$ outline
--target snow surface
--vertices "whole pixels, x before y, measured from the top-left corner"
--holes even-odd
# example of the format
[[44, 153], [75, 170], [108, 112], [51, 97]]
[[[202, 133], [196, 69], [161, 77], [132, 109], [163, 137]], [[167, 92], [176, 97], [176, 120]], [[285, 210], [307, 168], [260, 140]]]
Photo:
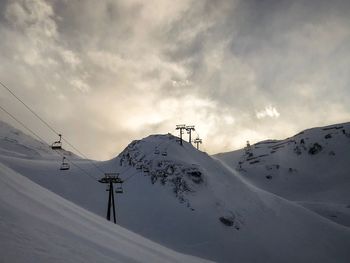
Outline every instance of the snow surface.
[[[214, 158], [197, 150], [190, 144], [179, 145], [176, 137], [169, 135], [153, 135], [138, 141], [134, 141], [117, 157], [109, 161], [94, 163], [106, 171], [118, 171], [125, 180], [124, 187], [124, 194], [116, 195], [118, 224], [128, 229], [176, 251], [219, 262], [350, 262], [350, 231], [348, 227], [349, 179], [346, 175], [349, 171], [345, 155], [350, 151], [346, 148], [348, 137], [334, 134], [333, 147], [311, 156], [304, 149], [301, 155], [294, 154], [294, 147], [282, 154], [282, 148], [278, 148], [273, 154], [269, 143], [253, 146], [253, 157], [265, 154], [263, 148], [269, 151], [269, 156], [259, 157], [259, 163], [250, 164], [244, 150], [217, 155]], [[100, 216], [105, 218], [108, 193], [103, 185], [85, 175], [76, 167], [64, 172], [58, 170], [60, 158], [48, 157], [43, 152], [34, 156], [14, 145], [6, 144], [6, 151], [0, 151], [0, 162], [51, 191]], [[75, 161], [83, 168], [98, 177], [102, 176], [101, 172], [84, 159]], [[324, 136], [319, 127], [314, 134], [308, 135], [307, 147]], [[25, 147], [37, 149], [35, 139], [28, 139]], [[337, 218], [324, 216], [335, 209]], [[240, 171], [236, 170], [238, 162], [245, 160]], [[332, 167], [341, 173], [328, 174]], [[300, 172], [304, 169], [310, 172], [305, 177]], [[4, 148], [1, 140], [2, 132], [0, 129], [0, 148]], [[274, 146], [283, 141], [271, 141]], [[329, 155], [329, 151], [335, 151], [336, 155]], [[288, 172], [291, 167], [294, 178]], [[288, 179], [283, 179], [284, 174], [288, 174]], [[272, 179], [265, 178], [271, 173]], [[324, 155], [322, 160], [314, 160]], [[275, 164], [281, 165], [277, 170]], [[10, 131], [17, 131], [10, 127]]]
[[182, 255], [163, 247], [109, 222], [98, 216], [91, 213], [43, 188], [5, 166], [0, 164], [0, 247], [0, 262], [78, 262], [161, 262], [203, 262], [204, 260]]
[[[300, 204], [329, 219], [346, 226], [350, 226], [350, 123], [344, 123], [323, 127], [310, 129], [303, 131], [292, 137], [279, 141], [264, 141], [251, 146], [251, 157], [246, 153], [246, 149], [214, 155], [220, 160], [233, 169], [237, 169], [246, 181], [260, 188]], [[318, 152], [311, 155], [310, 150], [316, 144], [320, 145], [323, 148]], [[238, 162], [242, 162], [241, 167]]]

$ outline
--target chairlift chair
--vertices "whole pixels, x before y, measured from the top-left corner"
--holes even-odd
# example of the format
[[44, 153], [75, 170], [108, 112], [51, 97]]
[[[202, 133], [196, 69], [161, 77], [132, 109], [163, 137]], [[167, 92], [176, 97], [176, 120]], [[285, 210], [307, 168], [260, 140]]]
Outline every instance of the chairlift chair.
[[162, 154], [162, 156], [167, 156], [167, 151], [163, 151]]
[[61, 143], [62, 136], [63, 135], [59, 134], [59, 140], [54, 142], [51, 146], [52, 149], [55, 150], [62, 149], [62, 141]]
[[123, 191], [122, 184], [120, 183], [118, 183], [116, 187], [116, 188], [115, 192], [118, 194], [119, 192], [120, 194], [124, 192]]
[[63, 157], [61, 165], [60, 170], [69, 170], [70, 168], [69, 162], [68, 164], [65, 160], [67, 159], [64, 157]]
[[160, 152], [158, 148], [156, 146], [154, 153], [155, 154], [159, 154]]

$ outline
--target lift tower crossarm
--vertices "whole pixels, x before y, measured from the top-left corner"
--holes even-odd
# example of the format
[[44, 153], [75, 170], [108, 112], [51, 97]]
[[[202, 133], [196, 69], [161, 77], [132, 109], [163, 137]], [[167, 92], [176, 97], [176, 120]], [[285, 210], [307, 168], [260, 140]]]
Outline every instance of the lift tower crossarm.
[[183, 145], [182, 136], [184, 133], [185, 128], [186, 130], [186, 125], [184, 124], [179, 124], [181, 125], [176, 125], [176, 130], [179, 130], [180, 136], [180, 143], [181, 147]]

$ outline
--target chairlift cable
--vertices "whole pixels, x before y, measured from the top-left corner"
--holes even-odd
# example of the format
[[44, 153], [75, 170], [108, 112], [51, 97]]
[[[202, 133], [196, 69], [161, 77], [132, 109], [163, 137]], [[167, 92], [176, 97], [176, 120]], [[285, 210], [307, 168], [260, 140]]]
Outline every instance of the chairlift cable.
[[[136, 172], [132, 174], [122, 181], [125, 183], [126, 182], [139, 173], [139, 171], [134, 171]], [[166, 148], [167, 146], [166, 150], [167, 150], [168, 146], [171, 142], [163, 141], [159, 143], [155, 146], [157, 148], [164, 143], [167, 143]], [[133, 167], [131, 166], [129, 166], [126, 170], [121, 173], [123, 173], [127, 171]], [[143, 154], [147, 155], [146, 154], [151, 152], [152, 151], [148, 151]]]
[[31, 129], [24, 124], [24, 123], [19, 120], [13, 115], [0, 105], [0, 109], [8, 115], [14, 120], [18, 123], [28, 131], [40, 141], [40, 142], [45, 144], [46, 145], [47, 143]]
[[[41, 137], [31, 129], [13, 115], [3, 107], [0, 104], [0, 109], [4, 112], [19, 124], [29, 132], [35, 137], [42, 143], [50, 147], [50, 145]], [[92, 175], [88, 173], [82, 168], [66, 157], [66, 158], [67, 160], [68, 161], [81, 170], [87, 175], [92, 178], [93, 178], [94, 181], [98, 179], [92, 176]], [[59, 152], [55, 150], [54, 151], [54, 152], [62, 157], [65, 157], [64, 155]]]
[[[54, 133], [58, 136], [59, 136], [59, 133], [49, 124], [42, 118], [33, 110], [21, 99], [6, 85], [2, 82], [0, 80], [0, 85], [2, 86], [13, 96], [22, 104], [36, 117], [46, 126]], [[64, 141], [80, 154], [85, 158], [97, 169], [104, 174], [106, 172], [98, 166], [84, 154], [80, 151], [74, 146], [66, 139], [63, 136], [62, 140]]]
[[14, 93], [12, 92], [10, 88], [5, 85], [5, 84], [0, 81], [0, 84], [12, 95], [22, 104], [33, 114], [42, 122], [53, 132], [57, 135], [60, 135], [44, 120], [34, 111], [22, 100]]
[[96, 164], [89, 158], [75, 147], [67, 140], [63, 137], [62, 140], [65, 142], [80, 154], [94, 166], [95, 166], [96, 170], [97, 169], [103, 174], [106, 172], [103, 169]]
[[[124, 184], [126, 182], [139, 173], [139, 171], [136, 171], [136, 172], [129, 176], [125, 179], [123, 180]], [[160, 143], [155, 147], [159, 147], [161, 144], [166, 143], [164, 141]], [[132, 166], [129, 167], [129, 168], [130, 169]], [[167, 143], [170, 144], [170, 142]]]
[[58, 151], [59, 150], [54, 150], [57, 154], [63, 157], [65, 157], [66, 160], [74, 166], [81, 170], [81, 171], [87, 175], [95, 181], [99, 180], [98, 179], [92, 175], [90, 174], [84, 169], [78, 165], [70, 159], [69, 159]]
[[129, 176], [125, 179], [123, 180], [124, 184], [126, 182], [134, 176], [139, 173], [137, 170], [136, 172]]

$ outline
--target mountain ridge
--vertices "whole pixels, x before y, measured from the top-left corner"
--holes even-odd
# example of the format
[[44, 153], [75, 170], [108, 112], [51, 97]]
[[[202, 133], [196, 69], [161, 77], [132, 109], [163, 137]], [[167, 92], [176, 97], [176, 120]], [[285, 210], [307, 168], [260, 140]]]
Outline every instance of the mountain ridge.
[[[168, 134], [150, 136], [143, 139], [133, 141], [116, 158], [103, 162], [96, 162], [103, 170], [119, 172], [125, 181], [124, 186], [124, 194], [116, 196], [117, 206], [117, 220], [120, 225], [128, 229], [176, 251], [220, 262], [232, 262], [233, 258], [239, 262], [308, 262], [313, 261], [328, 262], [335, 258], [340, 262], [346, 262], [350, 257], [350, 253], [344, 245], [350, 242], [350, 230], [345, 226], [331, 220], [299, 203], [265, 189], [241, 171], [236, 171], [234, 167], [199, 151], [186, 142], [180, 147], [176, 137]], [[62, 174], [57, 168], [57, 160], [43, 160], [39, 155], [30, 161], [19, 157], [7, 156], [4, 152], [0, 157], [1, 162], [48, 189], [100, 216], [105, 217], [106, 211], [107, 194], [103, 185], [86, 178], [76, 167]], [[96, 175], [104, 176], [85, 160], [77, 160], [78, 164], [87, 170], [96, 171]], [[288, 240], [287, 245], [280, 240]], [[183, 186], [184, 181], [190, 190]], [[148, 173], [144, 172], [144, 168], [148, 169]], [[255, 253], [250, 253], [254, 249]]]

